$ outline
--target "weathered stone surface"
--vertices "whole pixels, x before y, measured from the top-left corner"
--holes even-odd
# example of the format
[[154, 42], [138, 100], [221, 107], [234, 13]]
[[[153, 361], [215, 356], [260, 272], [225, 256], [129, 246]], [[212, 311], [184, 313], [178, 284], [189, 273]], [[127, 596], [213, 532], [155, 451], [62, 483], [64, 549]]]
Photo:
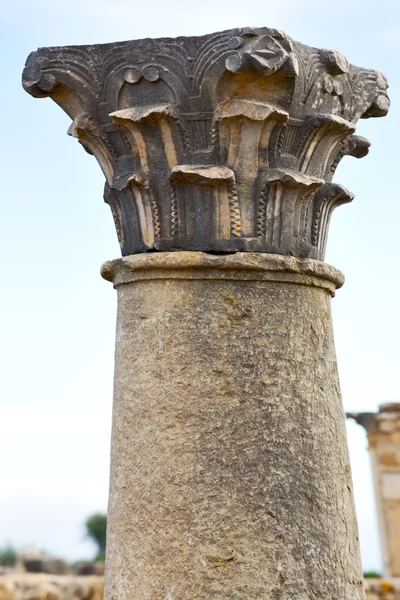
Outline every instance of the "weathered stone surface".
[[[112, 451], [106, 577], [107, 599], [232, 600], [308, 600], [312, 598], [362, 600], [363, 592], [350, 471], [330, 319], [330, 300], [335, 284], [343, 282], [337, 271], [320, 262], [267, 255], [211, 256], [189, 253], [131, 256], [106, 264], [105, 275], [117, 283], [118, 305]], [[249, 265], [258, 270], [258, 280]]]
[[347, 416], [354, 419], [367, 430], [372, 467], [382, 551], [384, 562], [384, 573], [386, 577], [400, 577], [400, 403], [388, 403], [380, 405], [378, 413], [347, 413]]
[[42, 48], [29, 56], [23, 76], [24, 89], [36, 97], [52, 97], [74, 120], [68, 132], [77, 138], [88, 152], [95, 155], [106, 177], [105, 200], [111, 207], [123, 255], [156, 250], [257, 251], [323, 259], [330, 216], [336, 206], [350, 201], [354, 196], [342, 186], [332, 183], [332, 177], [341, 158], [346, 155], [361, 157], [368, 153], [369, 141], [354, 134], [357, 119], [386, 115], [389, 105], [386, 80], [382, 73], [351, 66], [340, 52], [309, 47], [294, 41], [281, 31], [267, 28], [241, 28], [199, 37], [169, 39], [147, 39], [90, 46]]
[[242, 281], [269, 281], [273, 280], [287, 283], [291, 282], [322, 287], [334, 295], [335, 290], [343, 285], [344, 277], [342, 273], [326, 263], [314, 260], [259, 253], [238, 253], [220, 256], [197, 252], [188, 252], [182, 251], [171, 257], [171, 253], [163, 253], [147, 255], [134, 255], [104, 263], [101, 270], [102, 276], [116, 287], [123, 284], [150, 279], [182, 279], [213, 279]]

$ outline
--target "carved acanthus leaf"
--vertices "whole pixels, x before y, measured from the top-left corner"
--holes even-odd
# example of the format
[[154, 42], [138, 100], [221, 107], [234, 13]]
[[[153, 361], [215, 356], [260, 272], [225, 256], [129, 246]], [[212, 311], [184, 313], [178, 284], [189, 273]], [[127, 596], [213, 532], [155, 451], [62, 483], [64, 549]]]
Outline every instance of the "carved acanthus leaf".
[[323, 259], [330, 216], [335, 207], [352, 199], [343, 187], [330, 183], [337, 165], [344, 156], [364, 157], [369, 149], [369, 141], [354, 134], [358, 118], [383, 116], [389, 108], [386, 79], [381, 73], [352, 66], [341, 53], [331, 50], [320, 50], [295, 42], [284, 33], [273, 28], [241, 28], [199, 37], [171, 39], [140, 40], [101, 45], [42, 48], [28, 57], [23, 76], [23, 84], [27, 92], [36, 97], [50, 97], [62, 107], [73, 120], [68, 133], [77, 138], [87, 151], [96, 157], [106, 177], [105, 201], [111, 206], [123, 255], [152, 250], [256, 251], [281, 253]]
[[312, 245], [316, 248], [316, 253], [318, 257], [325, 258], [326, 242], [329, 224], [332, 213], [335, 208], [343, 204], [351, 202], [355, 196], [343, 186], [337, 184], [327, 183], [316, 192], [313, 201]]

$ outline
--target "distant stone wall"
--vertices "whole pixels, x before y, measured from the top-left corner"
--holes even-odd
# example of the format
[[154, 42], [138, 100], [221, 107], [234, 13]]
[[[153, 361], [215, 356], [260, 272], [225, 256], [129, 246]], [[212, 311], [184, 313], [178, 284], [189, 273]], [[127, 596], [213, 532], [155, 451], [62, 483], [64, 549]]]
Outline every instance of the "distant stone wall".
[[365, 580], [366, 600], [400, 600], [400, 579], [369, 579]]
[[14, 573], [0, 577], [0, 600], [103, 600], [103, 577], [97, 576], [53, 575], [38, 573]]
[[[0, 576], [0, 600], [103, 600], [103, 576], [82, 576], [68, 575], [62, 576], [42, 574], [15, 573], [10, 575]], [[365, 583], [366, 593], [366, 600], [400, 600], [400, 579], [395, 580], [375, 579], [367, 579]]]

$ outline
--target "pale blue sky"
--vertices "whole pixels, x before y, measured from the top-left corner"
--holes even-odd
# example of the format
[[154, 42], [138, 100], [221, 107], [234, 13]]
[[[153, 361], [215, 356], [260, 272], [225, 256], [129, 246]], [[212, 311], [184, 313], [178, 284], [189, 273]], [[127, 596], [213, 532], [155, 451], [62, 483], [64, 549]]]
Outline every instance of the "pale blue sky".
[[[360, 121], [358, 132], [372, 140], [370, 155], [360, 161], [347, 157], [339, 167], [335, 179], [357, 195], [352, 204], [339, 208], [333, 217], [326, 260], [345, 272], [347, 282], [333, 302], [336, 343], [344, 403], [347, 410], [374, 410], [383, 401], [400, 400], [399, 359], [399, 235], [400, 212], [396, 177], [399, 169], [400, 96], [400, 7], [398, 0], [274, 1], [204, 0], [200, 3], [179, 0], [140, 2], [97, 2], [93, 0], [15, 0], [2, 5], [0, 24], [2, 89], [0, 97], [2, 121], [1, 176], [2, 309], [0, 314], [1, 354], [0, 455], [0, 545], [8, 539], [20, 546], [34, 544], [72, 559], [92, 555], [93, 547], [83, 539], [83, 521], [90, 512], [106, 509], [112, 385], [116, 295], [110, 284], [99, 278], [100, 263], [120, 254], [110, 210], [102, 201], [103, 176], [93, 157], [87, 155], [76, 141], [65, 134], [70, 120], [51, 100], [33, 100], [20, 87], [20, 77], [27, 54], [39, 46], [94, 43], [146, 37], [202, 34], [238, 26], [270, 26], [285, 30], [290, 36], [309, 45], [339, 49], [355, 64], [384, 71], [389, 78], [392, 107], [388, 118]], [[348, 427], [364, 566], [366, 570], [381, 567], [366, 439], [363, 430], [351, 422]]]

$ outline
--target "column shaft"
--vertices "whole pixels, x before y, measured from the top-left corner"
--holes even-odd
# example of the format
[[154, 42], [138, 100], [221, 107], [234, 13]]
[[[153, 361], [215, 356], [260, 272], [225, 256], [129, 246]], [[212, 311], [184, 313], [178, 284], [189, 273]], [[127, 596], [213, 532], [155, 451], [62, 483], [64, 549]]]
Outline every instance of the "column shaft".
[[224, 600], [308, 600], [312, 598], [363, 599], [358, 543], [349, 462], [331, 326], [330, 297], [339, 273], [325, 264], [272, 255], [209, 256], [198, 253], [171, 254], [131, 257], [106, 264], [104, 273], [118, 288], [118, 310], [106, 586], [106, 600]]

